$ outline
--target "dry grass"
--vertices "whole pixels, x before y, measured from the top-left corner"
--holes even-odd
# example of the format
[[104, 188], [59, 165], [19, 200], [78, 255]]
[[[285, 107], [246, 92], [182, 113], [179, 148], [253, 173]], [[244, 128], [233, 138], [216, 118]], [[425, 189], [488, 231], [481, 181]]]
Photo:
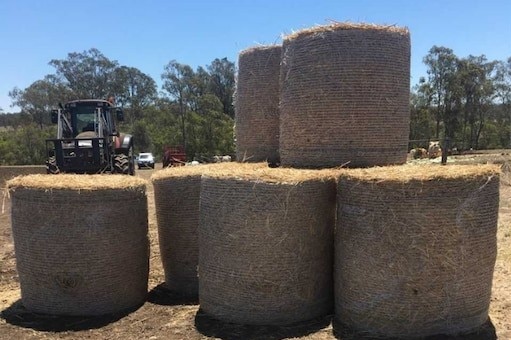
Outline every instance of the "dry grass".
[[144, 188], [147, 182], [137, 177], [129, 176], [104, 174], [100, 175], [85, 175], [65, 174], [59, 175], [57, 181], [55, 175], [50, 175], [32, 174], [34, 175], [18, 176], [6, 182], [10, 191], [19, 188], [23, 188], [57, 190], [59, 189], [76, 191], [85, 190], [89, 191], [111, 189], [120, 189], [124, 190], [129, 189], [139, 190]]
[[500, 166], [492, 164], [475, 164], [467, 165], [451, 164], [447, 166], [443, 166], [438, 164], [425, 164], [421, 165], [411, 164], [407, 164], [402, 166], [377, 167], [366, 169], [348, 169], [344, 171], [342, 175], [347, 178], [354, 179], [358, 179], [363, 181], [386, 182], [395, 182], [404, 183], [412, 181], [425, 181], [446, 180], [455, 179], [460, 180], [464, 179], [468, 180], [480, 177], [491, 177], [500, 174]]
[[[20, 295], [18, 279], [15, 267], [14, 252], [11, 235], [9, 210], [10, 200], [6, 199], [6, 213], [0, 215], [0, 313], [0, 338], [11, 339], [185, 339], [199, 340], [210, 339], [281, 339], [294, 338], [320, 340], [356, 340], [365, 338], [351, 333], [347, 330], [335, 334], [329, 317], [302, 324], [285, 327], [250, 327], [218, 322], [209, 318], [200, 311], [197, 304], [179, 300], [169, 294], [159, 286], [164, 282], [164, 274], [160, 258], [152, 183], [149, 183], [147, 189], [149, 208], [149, 234], [151, 246], [149, 286], [150, 291], [147, 302], [137, 310], [127, 314], [98, 318], [60, 318], [33, 314], [25, 310], [19, 302]], [[498, 240], [498, 253], [493, 283], [492, 300], [490, 306], [491, 323], [471, 336], [447, 337], [443, 339], [473, 340], [511, 339], [511, 258], [511, 186], [501, 183]], [[142, 170], [137, 172], [137, 176], [147, 180], [157, 171], [150, 170]]]
[[318, 25], [314, 27], [301, 30], [292, 33], [284, 38], [287, 39], [296, 39], [296, 38], [310, 35], [321, 34], [325, 32], [328, 32], [340, 30], [368, 30], [388, 32], [397, 33], [401, 35], [409, 35], [409, 31], [407, 27], [399, 27], [395, 25], [383, 25], [367, 23], [338, 22], [337, 22], [333, 22], [326, 25]]

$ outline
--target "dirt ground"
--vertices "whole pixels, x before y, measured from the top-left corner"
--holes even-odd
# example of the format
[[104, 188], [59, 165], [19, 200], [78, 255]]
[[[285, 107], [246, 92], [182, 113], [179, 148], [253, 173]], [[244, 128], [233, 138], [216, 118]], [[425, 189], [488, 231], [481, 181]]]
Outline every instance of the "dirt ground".
[[[149, 287], [150, 291], [146, 302], [137, 309], [117, 315], [87, 318], [73, 317], [58, 317], [31, 313], [24, 308], [21, 302], [19, 282], [15, 266], [15, 254], [11, 235], [10, 210], [10, 202], [8, 197], [3, 197], [0, 208], [0, 339], [212, 339], [287, 339], [292, 338], [325, 340], [326, 339], [361, 339], [360, 335], [353, 335], [332, 325], [331, 316], [297, 325], [282, 327], [262, 327], [233, 325], [219, 322], [211, 319], [200, 311], [196, 301], [183, 301], [171, 295], [161, 287], [164, 277], [159, 251], [153, 193], [153, 187], [149, 185], [148, 190], [149, 214], [149, 229], [151, 245]], [[508, 172], [503, 179], [501, 187], [498, 238], [498, 256], [495, 270], [489, 322], [473, 334], [457, 337], [444, 337], [448, 339], [511, 339], [511, 183]], [[136, 175], [149, 180], [154, 170], [138, 170]], [[160, 169], [162, 164], [157, 164], [156, 169]]]

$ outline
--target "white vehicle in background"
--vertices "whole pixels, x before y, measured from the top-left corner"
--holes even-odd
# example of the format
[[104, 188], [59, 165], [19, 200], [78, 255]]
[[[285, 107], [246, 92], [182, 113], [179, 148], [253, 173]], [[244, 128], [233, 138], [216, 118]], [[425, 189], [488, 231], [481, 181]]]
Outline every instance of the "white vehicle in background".
[[154, 156], [151, 154], [153, 153], [140, 153], [137, 158], [137, 163], [138, 169], [139, 169], [143, 167], [149, 167], [153, 169], [154, 169], [155, 165]]

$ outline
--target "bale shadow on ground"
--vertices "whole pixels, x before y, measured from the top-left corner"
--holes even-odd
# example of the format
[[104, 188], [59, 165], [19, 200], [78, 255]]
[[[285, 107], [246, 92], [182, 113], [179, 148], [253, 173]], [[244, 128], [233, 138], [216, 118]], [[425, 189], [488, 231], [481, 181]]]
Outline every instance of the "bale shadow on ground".
[[165, 283], [162, 283], [152, 289], [148, 294], [147, 301], [154, 304], [166, 306], [185, 305], [199, 305], [198, 296], [188, 296], [182, 295], [172, 291], [165, 287]]
[[[480, 327], [469, 333], [465, 333], [454, 335], [444, 335], [442, 334], [425, 337], [419, 339], [426, 340], [497, 340], [496, 329], [489, 318], [487, 322]], [[335, 337], [340, 340], [399, 340], [401, 338], [370, 335], [355, 331], [333, 320], [332, 323]]]
[[28, 328], [39, 331], [62, 332], [87, 330], [100, 328], [117, 321], [140, 308], [143, 304], [131, 308], [126, 310], [110, 314], [94, 316], [68, 316], [44, 314], [31, 312], [24, 307], [21, 300], [18, 300], [9, 307], [0, 312], [0, 318], [4, 319], [9, 324], [25, 328]]
[[218, 338], [226, 340], [236, 340], [240, 339], [249, 340], [277, 340], [289, 338], [302, 337], [316, 332], [330, 325], [332, 317], [331, 315], [324, 317], [285, 326], [262, 326], [244, 325], [229, 323], [217, 320], [206, 314], [203, 310], [199, 309], [195, 318], [195, 326], [198, 331], [205, 336]]

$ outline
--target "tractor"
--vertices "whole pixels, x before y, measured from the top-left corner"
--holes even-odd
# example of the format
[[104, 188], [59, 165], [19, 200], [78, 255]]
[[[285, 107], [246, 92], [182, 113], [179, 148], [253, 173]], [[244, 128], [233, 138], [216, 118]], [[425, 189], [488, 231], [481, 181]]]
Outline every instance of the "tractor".
[[123, 111], [113, 105], [113, 101], [94, 99], [68, 101], [63, 107], [59, 102], [59, 109], [51, 111], [51, 120], [53, 124], [57, 124], [57, 138], [46, 140], [47, 158], [46, 165], [48, 174], [73, 173], [92, 174], [104, 172], [134, 175], [135, 171], [133, 144], [133, 139], [131, 135], [117, 132], [114, 120], [114, 113], [118, 122], [124, 120]]

